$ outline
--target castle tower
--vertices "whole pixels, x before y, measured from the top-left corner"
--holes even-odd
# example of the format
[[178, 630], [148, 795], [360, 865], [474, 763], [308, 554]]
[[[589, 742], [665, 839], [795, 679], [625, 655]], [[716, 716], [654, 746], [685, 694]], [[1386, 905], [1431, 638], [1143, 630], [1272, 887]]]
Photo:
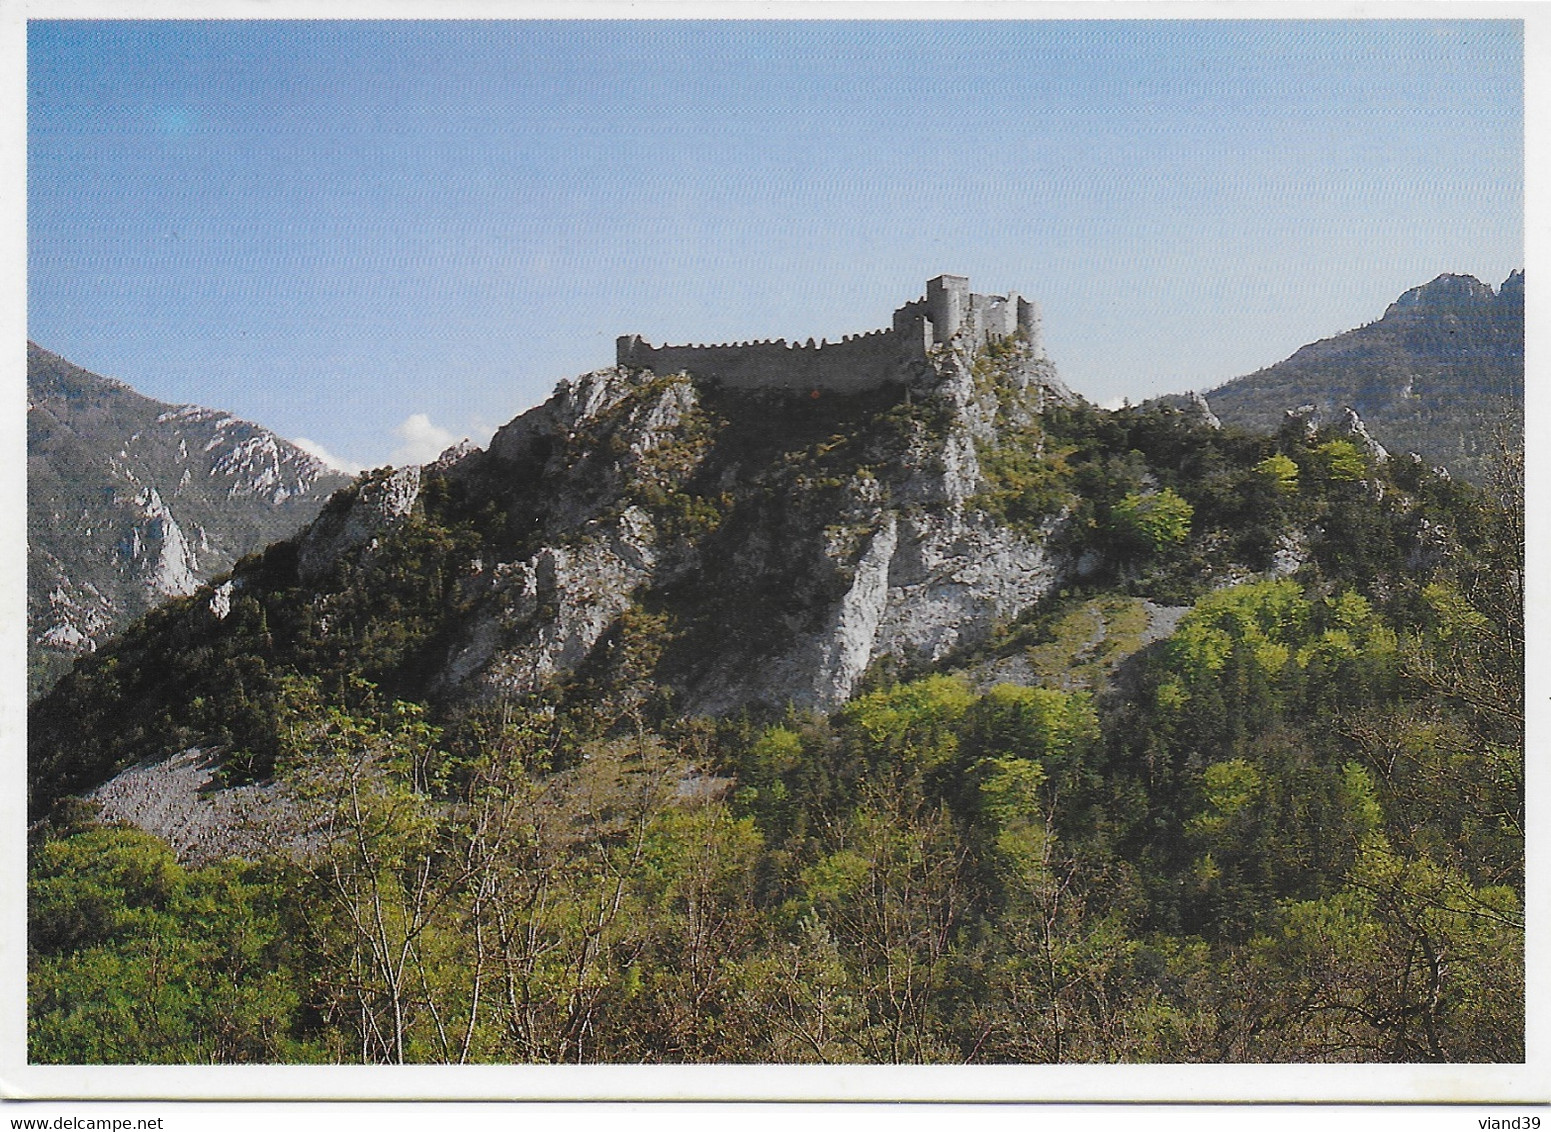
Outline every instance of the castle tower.
[[954, 276], [944, 274], [927, 282], [926, 301], [928, 316], [933, 325], [935, 342], [941, 344], [950, 341], [962, 326], [970, 305], [969, 281], [967, 277]]
[[1020, 336], [1027, 342], [1034, 357], [1041, 359], [1044, 355], [1042, 341], [1042, 316], [1039, 306], [1035, 303], [1020, 297], [1017, 300], [1017, 325]]

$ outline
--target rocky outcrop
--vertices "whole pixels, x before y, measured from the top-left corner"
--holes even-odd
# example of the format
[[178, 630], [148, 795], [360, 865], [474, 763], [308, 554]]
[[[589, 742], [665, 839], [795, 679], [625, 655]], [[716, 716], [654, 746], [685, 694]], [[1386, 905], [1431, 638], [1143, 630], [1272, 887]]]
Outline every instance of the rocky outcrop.
[[316, 583], [345, 555], [363, 548], [369, 549], [383, 530], [410, 515], [419, 493], [421, 478], [421, 466], [410, 465], [381, 476], [366, 479], [351, 493], [341, 493], [306, 531], [298, 549], [298, 569], [302, 582]]
[[1306, 439], [1312, 439], [1317, 435], [1320, 422], [1319, 408], [1313, 404], [1302, 404], [1284, 411], [1282, 427], [1302, 435]]
[[127, 559], [140, 565], [143, 582], [150, 591], [171, 597], [191, 594], [197, 586], [197, 561], [193, 551], [176, 520], [154, 487], [146, 487], [134, 497], [134, 504], [141, 509], [143, 518], [132, 526], [122, 552]]
[[578, 668], [619, 616], [628, 608], [635, 593], [650, 582], [655, 561], [652, 526], [644, 514], [632, 507], [611, 524], [593, 523], [571, 547], [546, 547], [526, 560], [493, 567], [485, 602], [464, 629], [461, 640], [439, 680], [445, 690], [476, 687], [484, 694], [521, 694], [535, 692]]
[[1377, 463], [1383, 463], [1390, 457], [1387, 451], [1370, 433], [1356, 410], [1348, 406], [1343, 409], [1343, 426], [1346, 433], [1370, 459]]
[[[499, 430], [486, 450], [459, 453], [440, 470], [464, 492], [504, 511], [508, 528], [525, 534], [512, 558], [470, 563], [459, 592], [469, 611], [459, 622], [432, 689], [440, 697], [480, 699], [536, 692], [608, 659], [619, 644], [620, 620], [639, 607], [660, 611], [668, 626], [656, 679], [678, 691], [689, 710], [715, 714], [754, 704], [833, 708], [852, 695], [869, 666], [885, 657], [904, 666], [928, 665], [987, 637], [995, 625], [1027, 609], [1061, 578], [1063, 566], [1045, 545], [1061, 517], [1031, 537], [1000, 526], [972, 506], [984, 483], [977, 453], [1012, 418], [1030, 419], [1050, 403], [1073, 398], [1047, 361], [1008, 350], [989, 385], [985, 362], [957, 348], [935, 350], [929, 374], [915, 373], [891, 391], [858, 398], [730, 392], [680, 376], [611, 368], [561, 383], [552, 398]], [[300, 541], [300, 576], [315, 581], [343, 557], [368, 554], [385, 525], [414, 507], [414, 493], [389, 478], [322, 515]]]
[[[1051, 555], [1046, 541], [1023, 538], [976, 515], [962, 516], [957, 523], [918, 515], [908, 519], [891, 575], [890, 598], [875, 651], [913, 666], [935, 663], [957, 650], [981, 643], [998, 623], [1011, 619], [1030, 607], [1059, 583], [1068, 565]], [[1051, 536], [1063, 520], [1061, 516], [1052, 516], [1044, 533]]]
[[1223, 426], [1221, 420], [1213, 413], [1207, 400], [1202, 394], [1196, 391], [1191, 391], [1185, 395], [1189, 403], [1185, 412], [1214, 429], [1219, 429]]

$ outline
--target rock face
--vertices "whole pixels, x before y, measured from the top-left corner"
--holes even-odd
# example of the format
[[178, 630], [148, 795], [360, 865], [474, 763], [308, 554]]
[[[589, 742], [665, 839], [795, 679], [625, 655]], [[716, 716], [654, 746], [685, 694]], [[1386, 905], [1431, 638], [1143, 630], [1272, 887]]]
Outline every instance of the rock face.
[[28, 343], [28, 613], [29, 693], [41, 693], [78, 654], [93, 650], [119, 627], [168, 598], [191, 595], [203, 581], [230, 568], [239, 557], [290, 533], [312, 517], [330, 493], [348, 480], [260, 426], [199, 406], [171, 406], [144, 397], [123, 384], [95, 375]]
[[[620, 668], [650, 654], [651, 680], [676, 691], [689, 712], [716, 714], [756, 705], [832, 708], [849, 698], [870, 665], [885, 659], [904, 666], [930, 664], [984, 639], [996, 624], [1027, 609], [1061, 577], [1065, 566], [1045, 545], [1061, 515], [1032, 536], [997, 524], [974, 505], [984, 483], [977, 454], [1011, 418], [1028, 419], [1051, 402], [1072, 399], [1048, 362], [1011, 343], [994, 363], [954, 345], [933, 349], [929, 367], [894, 386], [858, 394], [730, 390], [689, 377], [613, 368], [561, 383], [553, 398], [499, 430], [487, 450], [452, 454], [439, 471], [457, 495], [500, 515], [512, 538], [510, 553], [469, 563], [460, 581], [461, 616], [430, 679], [429, 693], [439, 698], [480, 699], [535, 692], [596, 666]], [[390, 479], [342, 496], [299, 540], [299, 570], [304, 582], [322, 577], [330, 563], [371, 555], [374, 540], [409, 512], [414, 492]]]
[[1344, 409], [1343, 424], [1347, 433], [1364, 453], [1376, 463], [1385, 463], [1389, 456], [1388, 452], [1371, 434], [1356, 410], [1348, 406]]
[[1392, 451], [1417, 453], [1430, 464], [1443, 466], [1459, 477], [1480, 479], [1503, 431], [1510, 443], [1523, 441], [1524, 341], [1523, 271], [1514, 271], [1497, 291], [1470, 276], [1444, 275], [1404, 293], [1373, 323], [1304, 347], [1282, 362], [1209, 391], [1211, 409], [1227, 424], [1274, 432], [1285, 411], [1308, 404], [1323, 422], [1341, 422], [1347, 409], [1361, 414], [1366, 440]]
[[421, 469], [417, 464], [392, 471], [386, 478], [365, 481], [354, 496], [328, 508], [307, 530], [299, 548], [298, 569], [303, 583], [316, 582], [345, 555], [374, 545], [376, 534], [410, 514], [419, 492]]

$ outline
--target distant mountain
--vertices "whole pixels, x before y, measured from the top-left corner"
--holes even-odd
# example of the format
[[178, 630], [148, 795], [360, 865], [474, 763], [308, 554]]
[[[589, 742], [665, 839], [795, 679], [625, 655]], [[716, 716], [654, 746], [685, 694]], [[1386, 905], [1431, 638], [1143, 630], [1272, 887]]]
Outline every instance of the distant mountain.
[[1322, 422], [1339, 422], [1346, 407], [1354, 408], [1375, 438], [1395, 454], [1413, 452], [1458, 476], [1480, 482], [1500, 428], [1518, 440], [1523, 431], [1524, 274], [1515, 270], [1497, 292], [1472, 277], [1445, 274], [1400, 296], [1378, 321], [1303, 347], [1281, 363], [1229, 382], [1206, 395], [1211, 408], [1224, 423], [1265, 431], [1275, 430], [1289, 410], [1310, 404]]
[[30, 697], [46, 690], [80, 653], [92, 651], [120, 627], [168, 598], [186, 595], [248, 553], [292, 533], [315, 515], [329, 495], [350, 479], [262, 427], [204, 407], [170, 405], [145, 397], [123, 383], [97, 375], [28, 343], [28, 657]]

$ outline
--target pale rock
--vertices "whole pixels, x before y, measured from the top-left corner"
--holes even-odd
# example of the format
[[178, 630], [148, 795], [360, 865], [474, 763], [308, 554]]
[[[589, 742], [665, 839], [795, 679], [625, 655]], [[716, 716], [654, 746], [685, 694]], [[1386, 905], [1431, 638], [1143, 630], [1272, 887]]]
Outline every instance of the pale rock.
[[893, 563], [887, 607], [878, 635], [873, 659], [889, 656], [908, 664], [935, 663], [958, 649], [983, 642], [998, 623], [1025, 611], [1053, 588], [1063, 570], [1048, 554], [1044, 545], [1065, 518], [1057, 515], [1046, 523], [1041, 541], [1029, 541], [979, 515], [967, 519], [924, 513], [907, 520]]
[[66, 621], [52, 626], [38, 638], [39, 642], [61, 650], [72, 651], [93, 651], [95, 646], [90, 637], [70, 622]]
[[1274, 580], [1290, 577], [1309, 561], [1310, 554], [1305, 532], [1294, 529], [1283, 533], [1279, 538], [1274, 549], [1267, 577]]
[[1284, 427], [1292, 427], [1296, 429], [1300, 429], [1306, 438], [1312, 439], [1317, 435], [1319, 414], [1317, 406], [1310, 404], [1304, 404], [1284, 411]]
[[428, 471], [446, 471], [467, 457], [481, 451], [470, 439], [465, 438], [448, 447], [432, 462], [424, 467]]
[[1197, 391], [1192, 390], [1185, 394], [1188, 406], [1181, 410], [1215, 430], [1221, 430], [1222, 422], [1213, 411], [1204, 395]]
[[[197, 564], [193, 549], [155, 488], [146, 487], [135, 498], [135, 504], [140, 508], [141, 517], [131, 530], [129, 558], [136, 562], [148, 562], [144, 575], [146, 585], [153, 591], [168, 596], [188, 596], [198, 587]], [[154, 557], [148, 557], [144, 552], [154, 547]]]
[[635, 590], [649, 579], [656, 564], [655, 534], [649, 517], [638, 508], [628, 508], [613, 524], [592, 523], [574, 546], [544, 548], [526, 562], [498, 565], [493, 572], [492, 593], [467, 626], [439, 681], [449, 688], [475, 678], [476, 686], [490, 694], [531, 692], [582, 663], [600, 639], [629, 606]]
[[1387, 451], [1369, 432], [1356, 410], [1347, 405], [1343, 410], [1345, 428], [1347, 435], [1351, 437], [1365, 454], [1376, 463], [1381, 464], [1387, 462], [1389, 455]]
[[231, 598], [236, 587], [233, 580], [229, 579], [213, 588], [209, 606], [210, 610], [217, 620], [223, 620], [229, 615], [231, 606]]
[[308, 528], [301, 541], [298, 556], [298, 573], [304, 582], [315, 582], [346, 554], [362, 548], [369, 548], [379, 534], [405, 519], [412, 511], [420, 490], [422, 468], [417, 464], [394, 470], [383, 478], [370, 480], [361, 485], [355, 498], [341, 511], [326, 511]]
[[769, 665], [754, 695], [771, 702], [789, 701], [800, 706], [831, 710], [847, 700], [875, 654], [878, 630], [887, 607], [889, 567], [898, 541], [898, 523], [891, 514], [872, 535], [854, 569], [852, 584], [826, 618], [826, 623], [818, 634], [799, 643], [792, 652]]

